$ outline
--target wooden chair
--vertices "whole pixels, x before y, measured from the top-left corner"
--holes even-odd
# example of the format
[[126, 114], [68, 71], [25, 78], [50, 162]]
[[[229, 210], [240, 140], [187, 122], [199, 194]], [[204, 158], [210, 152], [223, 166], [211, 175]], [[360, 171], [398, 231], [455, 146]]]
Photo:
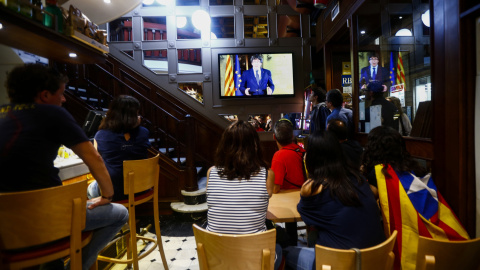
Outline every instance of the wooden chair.
[[480, 269], [480, 238], [472, 240], [458, 241], [449, 241], [427, 238], [420, 236], [418, 242], [417, 261], [416, 265], [418, 270], [429, 270], [436, 269], [434, 270], [457, 269]]
[[351, 270], [355, 269], [358, 270], [362, 269], [367, 270], [367, 269], [390, 270], [393, 268], [394, 258], [395, 256], [393, 250], [397, 234], [396, 229], [387, 240], [376, 246], [368, 248], [356, 250], [351, 249], [347, 250], [324, 247], [317, 244], [315, 248], [316, 266], [316, 270], [328, 270], [332, 269], [337, 270]]
[[86, 213], [86, 198], [87, 182], [83, 181], [68, 185], [29, 191], [4, 193], [0, 193], [0, 269], [20, 269], [41, 264], [65, 257], [70, 256], [70, 267], [74, 270], [82, 270], [82, 261], [81, 252], [83, 247], [91, 241], [92, 232], [81, 233], [85, 227]]
[[[114, 202], [124, 205], [129, 211], [129, 221], [130, 232], [127, 236], [128, 240], [127, 245], [127, 259], [119, 259], [99, 255], [97, 260], [121, 264], [133, 264], [134, 270], [139, 270], [138, 261], [150, 254], [158, 245], [164, 268], [168, 270], [168, 266], [164, 252], [161, 236], [159, 215], [158, 202], [159, 159], [159, 153], [156, 157], [140, 160], [129, 160], [123, 162], [124, 182], [124, 193], [128, 195], [128, 199]], [[142, 236], [136, 234], [136, 225], [135, 206], [142, 204], [149, 201], [153, 202], [155, 230], [156, 234], [156, 239], [148, 237]], [[137, 241], [138, 239], [154, 243], [148, 249], [139, 256], [137, 248]], [[136, 196], [135, 193], [146, 192]]]
[[233, 270], [237, 269], [239, 270], [252, 269], [273, 270], [275, 259], [275, 247], [276, 233], [275, 229], [259, 233], [239, 235], [221, 234], [207, 231], [194, 223], [193, 227], [197, 248], [200, 270], [222, 270], [226, 269]]

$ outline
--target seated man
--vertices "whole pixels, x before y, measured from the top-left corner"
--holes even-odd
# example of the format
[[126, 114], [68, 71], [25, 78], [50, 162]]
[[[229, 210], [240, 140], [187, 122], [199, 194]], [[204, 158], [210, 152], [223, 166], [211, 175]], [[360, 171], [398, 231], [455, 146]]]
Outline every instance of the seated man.
[[[72, 149], [85, 163], [100, 186], [102, 196], [87, 201], [86, 225], [85, 230], [94, 232], [90, 243], [82, 249], [82, 263], [83, 269], [89, 269], [96, 260], [98, 254], [108, 243], [128, 220], [128, 210], [122, 205], [110, 203], [114, 192], [110, 177], [101, 157], [90, 142], [81, 128], [67, 111], [61, 106], [65, 99], [64, 94], [67, 78], [56, 71], [39, 64], [27, 64], [13, 69], [8, 75], [6, 85], [11, 104], [0, 105], [0, 168], [2, 172], [2, 177], [0, 181], [0, 192], [10, 192], [40, 189], [62, 185], [57, 169], [54, 164], [58, 149], [62, 144]], [[63, 269], [63, 261], [59, 260], [49, 264], [50, 268]]]
[[[279, 149], [273, 156], [271, 168], [275, 175], [274, 188], [273, 193], [277, 193], [282, 189], [300, 189], [306, 178], [303, 160], [305, 150], [294, 142], [293, 129], [293, 125], [290, 120], [281, 118], [275, 125], [273, 138], [276, 142]], [[297, 229], [296, 222], [287, 222], [285, 225], [288, 238], [288, 245], [297, 245]]]
[[274, 193], [278, 193], [282, 189], [292, 189], [301, 188], [305, 180], [303, 158], [305, 151], [302, 147], [294, 143], [293, 129], [293, 125], [288, 119], [281, 119], [275, 124], [273, 137], [276, 142], [279, 149], [273, 156], [271, 168], [275, 175]]
[[332, 89], [327, 93], [326, 100], [327, 107], [331, 110], [331, 114], [327, 117], [326, 121], [326, 125], [328, 125], [328, 122], [333, 119], [339, 119], [343, 121], [346, 125], [348, 130], [348, 138], [352, 138], [354, 133], [353, 114], [352, 110], [343, 107], [343, 94], [337, 89]]

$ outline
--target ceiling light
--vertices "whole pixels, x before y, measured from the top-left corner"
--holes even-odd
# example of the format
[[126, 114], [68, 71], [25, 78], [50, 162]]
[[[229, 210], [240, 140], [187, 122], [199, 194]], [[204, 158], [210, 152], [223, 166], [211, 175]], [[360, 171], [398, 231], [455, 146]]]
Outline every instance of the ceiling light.
[[361, 29], [360, 34], [364, 35], [366, 32], [365, 30], [362, 30]]
[[111, 0], [104, 0], [104, 3], [109, 4], [111, 3]]
[[0, 23], [0, 29], [3, 29], [3, 25], [4, 24]]
[[211, 20], [210, 15], [204, 10], [203, 10], [199, 9], [201, 10], [196, 10], [192, 15], [192, 22], [195, 27], [200, 30], [210, 30], [210, 26]]
[[400, 16], [399, 15], [399, 19], [402, 19], [404, 17]]
[[77, 56], [77, 54], [75, 53], [69, 53], [69, 57], [74, 58], [78, 57]]
[[182, 28], [186, 26], [187, 22], [187, 18], [183, 16], [179, 16], [178, 18], [177, 16], [177, 28]]
[[154, 2], [154, 0], [143, 0], [143, 4], [149, 6], [147, 5], [152, 5]]
[[422, 21], [423, 22], [425, 26], [430, 27], [430, 14], [429, 10], [426, 10], [425, 13], [423, 13], [421, 17]]
[[412, 36], [412, 32], [408, 29], [407, 29], [403, 28], [405, 29], [401, 29], [394, 35], [397, 36]]

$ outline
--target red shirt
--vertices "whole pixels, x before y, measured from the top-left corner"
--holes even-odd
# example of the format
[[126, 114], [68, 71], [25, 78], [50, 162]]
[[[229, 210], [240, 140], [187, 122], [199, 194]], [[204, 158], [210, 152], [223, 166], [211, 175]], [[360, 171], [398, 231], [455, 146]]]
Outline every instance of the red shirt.
[[296, 144], [292, 143], [283, 147], [273, 155], [271, 170], [272, 169], [275, 175], [275, 181], [274, 183], [281, 186], [281, 189], [291, 189], [300, 188], [303, 184], [305, 180], [303, 170], [304, 166], [303, 159], [304, 149]]

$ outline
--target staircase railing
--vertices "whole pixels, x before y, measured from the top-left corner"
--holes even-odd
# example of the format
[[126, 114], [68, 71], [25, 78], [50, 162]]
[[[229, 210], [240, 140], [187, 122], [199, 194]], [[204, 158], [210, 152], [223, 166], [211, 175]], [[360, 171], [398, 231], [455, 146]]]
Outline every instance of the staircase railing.
[[[84, 120], [90, 109], [104, 110], [113, 97], [123, 94], [134, 96], [141, 102], [141, 114], [144, 118], [143, 125], [150, 130], [152, 136], [155, 140], [157, 148], [161, 145], [169, 154], [169, 149], [174, 149], [177, 158], [175, 163], [164, 154], [162, 160], [167, 163], [165, 167], [174, 169], [163, 173], [164, 189], [171, 189], [172, 185], [179, 186], [175, 195], [166, 191], [164, 201], [173, 200], [182, 200], [181, 189], [188, 191], [198, 190], [196, 165], [204, 166], [213, 164], [213, 152], [220, 137], [222, 129], [184, 104], [180, 101], [168, 96], [168, 92], [131, 69], [110, 56], [105, 65], [64, 65], [70, 80], [68, 89], [77, 97], [76, 101], [69, 97], [70, 106], [77, 119]], [[183, 166], [180, 159], [183, 155], [187, 162]], [[81, 100], [80, 95], [85, 95], [87, 99]]]

